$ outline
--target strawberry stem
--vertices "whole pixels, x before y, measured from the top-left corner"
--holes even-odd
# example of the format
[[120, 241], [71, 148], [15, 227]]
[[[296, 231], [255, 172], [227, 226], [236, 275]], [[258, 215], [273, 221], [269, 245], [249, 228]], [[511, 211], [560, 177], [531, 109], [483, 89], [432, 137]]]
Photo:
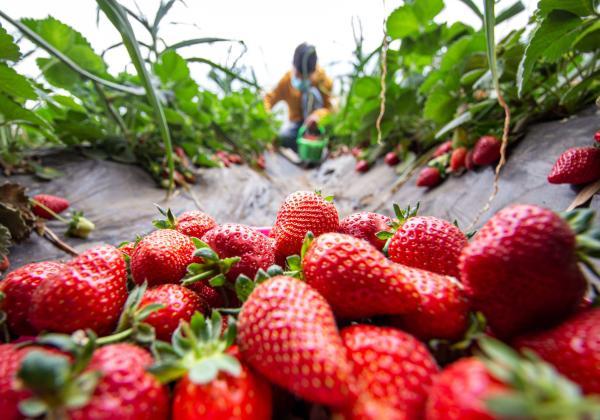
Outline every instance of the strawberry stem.
[[121, 341], [131, 336], [133, 332], [133, 328], [129, 328], [125, 330], [108, 336], [101, 337], [96, 340], [96, 344], [99, 346], [116, 343]]
[[184, 286], [188, 286], [197, 282], [205, 279], [210, 278], [218, 274], [218, 270], [209, 270], [209, 271], [198, 274], [194, 276], [188, 278], [183, 281], [182, 284]]
[[69, 221], [64, 218], [43, 204], [36, 200], [32, 198], [29, 198], [29, 201], [32, 205], [40, 207], [51, 215], [56, 219], [66, 224], [69, 224]]

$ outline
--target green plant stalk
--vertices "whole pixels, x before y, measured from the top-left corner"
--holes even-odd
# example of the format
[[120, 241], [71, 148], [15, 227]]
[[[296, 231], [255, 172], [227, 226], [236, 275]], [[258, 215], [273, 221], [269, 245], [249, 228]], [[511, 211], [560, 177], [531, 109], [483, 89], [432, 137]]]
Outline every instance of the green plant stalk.
[[146, 67], [140, 51], [139, 46], [132, 28], [127, 18], [127, 14], [121, 5], [116, 0], [97, 0], [98, 5], [115, 27], [119, 31], [138, 74], [144, 86], [147, 97], [154, 111], [155, 116], [166, 151], [166, 155], [168, 167], [169, 179], [168, 190], [167, 195], [169, 196], [174, 187], [174, 167], [173, 148], [171, 138], [164, 111], [156, 90], [152, 83], [149, 72]]
[[110, 88], [134, 95], [144, 95], [144, 91], [134, 87], [123, 85], [106, 80], [89, 72], [78, 65], [68, 57], [47, 42], [35, 32], [20, 22], [12, 19], [1, 10], [0, 11], [0, 16], [18, 29], [31, 41], [58, 59], [81, 76], [88, 79]]
[[114, 108], [108, 99], [101, 85], [93, 81], [94, 87], [100, 98], [102, 103], [106, 109], [107, 113], [109, 114], [119, 127], [121, 131], [125, 137], [129, 138], [129, 133], [125, 124], [121, 116]]
[[198, 57], [193, 57], [184, 59], [189, 62], [194, 62], [207, 64], [214, 68], [215, 68], [238, 80], [258, 89], [261, 87], [255, 82], [249, 80], [235, 73], [229, 69], [214, 62], [210, 60], [204, 58]]

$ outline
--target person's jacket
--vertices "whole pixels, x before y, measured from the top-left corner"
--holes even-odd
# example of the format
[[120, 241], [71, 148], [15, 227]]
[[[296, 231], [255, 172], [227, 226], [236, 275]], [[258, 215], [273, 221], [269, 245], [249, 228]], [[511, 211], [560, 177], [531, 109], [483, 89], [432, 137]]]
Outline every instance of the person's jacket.
[[[291, 85], [292, 71], [288, 71], [282, 78], [274, 89], [265, 95], [264, 101], [265, 107], [269, 110], [280, 101], [286, 101], [289, 111], [289, 120], [292, 122], [300, 122], [303, 120], [301, 100], [302, 93]], [[332, 109], [331, 98], [331, 93], [333, 82], [325, 73], [321, 67], [317, 66], [310, 78], [312, 86], [316, 86], [321, 93], [323, 98], [323, 108], [315, 111], [320, 117], [326, 114]]]

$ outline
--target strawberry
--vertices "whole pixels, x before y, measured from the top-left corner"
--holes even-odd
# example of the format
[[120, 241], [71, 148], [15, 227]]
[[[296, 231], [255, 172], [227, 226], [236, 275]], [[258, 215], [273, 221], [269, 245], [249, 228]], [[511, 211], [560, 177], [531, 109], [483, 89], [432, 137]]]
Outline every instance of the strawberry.
[[54, 219], [53, 215], [45, 209], [41, 206], [47, 207], [49, 209], [53, 212], [57, 214], [61, 213], [68, 208], [70, 204], [69, 201], [61, 197], [45, 194], [39, 194], [33, 197], [34, 200], [42, 205], [40, 206], [34, 203], [32, 210], [34, 214], [40, 217], [47, 219]]
[[415, 216], [409, 218], [401, 224], [390, 240], [388, 247], [389, 258], [393, 261], [405, 265], [423, 269], [442, 274], [458, 277], [459, 273], [458, 264], [460, 255], [463, 249], [467, 244], [467, 239], [465, 235], [457, 226], [442, 219], [426, 216]]
[[0, 291], [5, 295], [0, 304], [0, 306], [7, 316], [7, 324], [11, 332], [17, 335], [35, 335], [36, 331], [29, 322], [28, 318], [33, 294], [40, 284], [45, 281], [49, 277], [56, 274], [63, 268], [63, 264], [51, 261], [47, 261], [28, 264], [17, 269], [8, 274], [4, 280], [0, 282]]
[[265, 161], [264, 155], [260, 155], [256, 160], [256, 165], [259, 169], [264, 170], [266, 169], [266, 159]]
[[[392, 328], [369, 325], [353, 325], [341, 331], [342, 339], [349, 355], [361, 394], [360, 399], [368, 398], [374, 400], [387, 407], [398, 412], [398, 417], [403, 416], [407, 419], [417, 419], [423, 417], [428, 391], [438, 370], [435, 360], [424, 345], [414, 337], [401, 331]], [[351, 417], [358, 418], [355, 412]]]
[[23, 387], [17, 386], [18, 382], [16, 375], [23, 358], [29, 353], [34, 350], [40, 351], [49, 354], [50, 352], [38, 347], [20, 347], [13, 344], [0, 344], [0, 411], [3, 420], [16, 420], [24, 418], [19, 411], [19, 403], [31, 396], [31, 392]]
[[357, 158], [362, 154], [363, 150], [359, 147], [353, 147], [351, 150], [351, 154], [356, 158]]
[[370, 165], [368, 161], [363, 159], [357, 161], [355, 167], [355, 171], [359, 173], [365, 173], [370, 169]]
[[548, 177], [548, 182], [555, 184], [561, 184], [565, 183], [572, 184], [585, 184], [600, 179], [600, 148], [591, 146], [587, 147], [571, 148], [562, 153], [552, 168]]
[[412, 279], [420, 298], [420, 303], [416, 310], [404, 315], [393, 317], [391, 325], [399, 327], [425, 341], [432, 339], [458, 340], [462, 337], [468, 328], [469, 312], [469, 303], [466, 297], [461, 284], [454, 278], [433, 273], [428, 271], [407, 267], [400, 267], [406, 276]]
[[455, 172], [459, 170], [465, 166], [465, 162], [467, 154], [467, 150], [466, 147], [460, 147], [453, 150], [450, 161], [450, 167], [451, 171]]
[[29, 313], [29, 321], [37, 331], [47, 330], [66, 333], [71, 333], [79, 329], [89, 328], [100, 334], [110, 331], [114, 326], [127, 297], [127, 281], [126, 264], [120, 251], [108, 245], [91, 248], [65, 265], [57, 272], [42, 281], [33, 293]]
[[473, 150], [471, 149], [470, 151], [469, 149], [465, 157], [465, 168], [468, 170], [473, 170], [475, 167], [476, 166], [473, 160]]
[[217, 226], [216, 221], [210, 216], [200, 211], [194, 210], [188, 211], [183, 213], [176, 219], [170, 209], [164, 209], [157, 205], [158, 211], [166, 218], [163, 220], [154, 220], [153, 222], [154, 226], [160, 229], [174, 229], [186, 236], [200, 238], [211, 229]]
[[125, 256], [130, 257], [132, 255], [136, 245], [135, 242], [126, 242], [121, 244], [118, 248]]
[[351, 368], [330, 307], [322, 296], [309, 285], [299, 280], [284, 276], [277, 276], [258, 284], [243, 305], [238, 320], [238, 343], [243, 359], [272, 382], [309, 401], [336, 407], [347, 405], [354, 399]]
[[452, 140], [447, 140], [439, 145], [435, 150], [433, 156], [434, 157], [439, 157], [447, 153], [449, 153], [452, 149]]
[[5, 255], [0, 255], [0, 272], [7, 271], [10, 266], [10, 262], [7, 256]]
[[594, 137], [595, 142], [600, 143], [600, 130], [599, 130], [595, 132]]
[[181, 321], [189, 321], [196, 310], [205, 314], [209, 311], [208, 304], [201, 299], [196, 293], [185, 287], [174, 284], [163, 284], [147, 290], [144, 294], [140, 304], [141, 308], [150, 304], [161, 304], [163, 307], [152, 313], [143, 321], [154, 327], [158, 339], [169, 342], [173, 333], [179, 325]]
[[531, 329], [541, 327], [561, 319], [575, 309], [586, 291], [586, 281], [578, 266], [575, 236], [567, 223], [552, 211], [532, 205], [512, 205], [495, 214], [481, 229], [470, 244], [465, 247], [460, 258], [461, 278], [475, 309], [484, 314], [490, 327], [498, 336], [507, 338]]
[[241, 259], [231, 267], [226, 275], [229, 280], [234, 282], [238, 275], [243, 274], [249, 277], [254, 277], [259, 268], [265, 269], [274, 264], [275, 256], [273, 245], [273, 240], [267, 237], [251, 227], [239, 224], [223, 224], [210, 230], [202, 237], [202, 241], [209, 245], [212, 250], [216, 252], [221, 259], [234, 257], [238, 257]]
[[282, 265], [286, 257], [300, 252], [304, 238], [309, 231], [318, 236], [327, 232], [335, 232], [339, 230], [339, 217], [335, 206], [326, 198], [317, 193], [305, 191], [298, 191], [288, 196], [279, 209], [271, 234], [275, 241], [275, 252], [277, 262]]
[[385, 163], [390, 166], [394, 166], [398, 164], [400, 160], [398, 154], [392, 151], [386, 154], [384, 158]]
[[183, 278], [186, 273], [187, 266], [195, 260], [193, 255], [195, 248], [192, 240], [188, 237], [174, 230], [168, 229], [161, 229], [151, 233], [142, 239], [136, 247], [131, 257], [131, 271], [135, 283], [140, 284], [147, 281], [150, 286], [166, 283], [176, 283]]
[[383, 315], [403, 314], [416, 309], [418, 301], [418, 295], [410, 278], [406, 277], [396, 264], [390, 261], [378, 250], [366, 241], [348, 235], [337, 233], [327, 233], [316, 238], [306, 252], [303, 262], [303, 269], [306, 282], [313, 287], [328, 301], [336, 315], [345, 318], [356, 318]]
[[541, 358], [555, 366], [557, 370], [580, 386], [585, 394], [600, 394], [600, 308], [591, 308], [573, 316], [554, 328], [521, 337], [515, 341], [515, 345], [522, 349], [527, 348], [534, 351]]
[[474, 357], [461, 359], [445, 368], [437, 377], [430, 391], [425, 418], [429, 420], [492, 420], [496, 417], [486, 409], [485, 399], [492, 396], [500, 396], [508, 391], [507, 386], [489, 374], [483, 362]]
[[223, 321], [218, 311], [213, 311], [211, 318], [206, 320], [200, 313], [196, 313], [189, 323], [183, 322], [173, 335], [171, 347], [162, 345], [161, 360], [149, 369], [164, 382], [178, 381], [174, 389], [174, 400], [171, 414], [172, 420], [247, 419], [267, 420], [271, 418], [272, 406], [271, 389], [269, 383], [248, 368], [240, 359], [237, 347], [233, 345], [235, 338], [235, 328], [231, 317], [225, 333], [221, 334]]
[[71, 411], [70, 415], [73, 420], [84, 419], [117, 419], [121, 410], [126, 409], [122, 414], [124, 418], [160, 420], [167, 418], [169, 404], [167, 389], [153, 376], [145, 371], [154, 361], [149, 353], [139, 347], [129, 344], [112, 344], [96, 350], [88, 367], [89, 371], [101, 371], [102, 376], [88, 404], [81, 408]]
[[[252, 372], [242, 364], [238, 377], [225, 373], [221, 374], [209, 384], [198, 384], [193, 382], [189, 375], [182, 378], [176, 385], [173, 404], [173, 420], [231, 419], [242, 420], [267, 420], [271, 419], [272, 406], [270, 385], [264, 379]], [[232, 346], [227, 353], [239, 359], [239, 352], [236, 346]]]
[[478, 342], [483, 354], [477, 358], [464, 358], [446, 367], [434, 381], [428, 399], [425, 419], [430, 420], [486, 420], [512, 418], [532, 419], [537, 418], [559, 419], [568, 418], [593, 418], [598, 409], [597, 401], [583, 397], [576, 385], [561, 376], [549, 365], [530, 355], [521, 356], [512, 349], [498, 341], [486, 337]]
[[473, 163], [480, 166], [484, 166], [492, 164], [497, 161], [500, 157], [501, 142], [496, 137], [487, 135], [489, 136], [483, 136], [479, 138], [475, 145], [473, 149]]
[[200, 238], [207, 232], [217, 226], [216, 221], [210, 216], [200, 211], [193, 210], [182, 213], [177, 219], [176, 230], [185, 235], [192, 237]]
[[206, 305], [211, 309], [221, 308], [225, 306], [225, 304], [222, 296], [216, 288], [212, 287], [203, 281], [199, 281], [185, 286], [195, 292]]
[[30, 351], [23, 360], [17, 375], [21, 382], [32, 391], [33, 397], [20, 403], [20, 410], [29, 417], [36, 417], [44, 413], [49, 418], [68, 418], [74, 420], [117, 419], [140, 419], [159, 420], [166, 419], [168, 415], [168, 391], [156, 378], [144, 370], [152, 364], [153, 359], [147, 351], [131, 344], [112, 344], [100, 348], [92, 353], [93, 347], [86, 345], [85, 350], [77, 350], [75, 362], [71, 364], [64, 356], [48, 355], [38, 351]]
[[424, 167], [420, 172], [417, 178], [416, 185], [420, 187], [427, 187], [429, 188], [434, 187], [441, 183], [442, 177], [440, 170], [436, 167]]
[[382, 249], [387, 241], [377, 238], [376, 234], [381, 231], [386, 231], [390, 229], [388, 223], [392, 220], [388, 217], [377, 213], [367, 212], [359, 212], [346, 217], [341, 220], [339, 226], [339, 232], [353, 236], [367, 241], [377, 248]]

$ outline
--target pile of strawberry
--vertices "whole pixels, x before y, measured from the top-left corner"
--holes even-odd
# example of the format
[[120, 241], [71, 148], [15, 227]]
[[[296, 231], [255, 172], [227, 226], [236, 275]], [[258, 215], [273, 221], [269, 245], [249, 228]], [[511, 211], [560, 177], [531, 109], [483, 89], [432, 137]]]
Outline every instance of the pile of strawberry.
[[0, 285], [8, 344], [0, 344], [0, 412], [4, 420], [34, 417], [85, 419], [247, 419], [294, 418], [387, 419], [598, 418], [600, 387], [600, 312], [587, 297], [588, 285], [579, 262], [596, 271], [591, 258], [600, 257], [600, 230], [592, 226], [593, 212], [582, 209], [562, 216], [533, 205], [512, 205], [495, 214], [470, 240], [456, 225], [437, 218], [417, 215], [415, 209], [401, 210], [395, 205], [395, 219], [366, 211], [340, 219], [331, 198], [312, 192], [297, 192], [287, 197], [268, 236], [247, 225], [219, 223], [200, 211], [185, 212], [176, 218], [168, 209], [152, 233], [116, 248], [108, 245], [91, 248], [68, 262], [34, 262], [9, 273]]

